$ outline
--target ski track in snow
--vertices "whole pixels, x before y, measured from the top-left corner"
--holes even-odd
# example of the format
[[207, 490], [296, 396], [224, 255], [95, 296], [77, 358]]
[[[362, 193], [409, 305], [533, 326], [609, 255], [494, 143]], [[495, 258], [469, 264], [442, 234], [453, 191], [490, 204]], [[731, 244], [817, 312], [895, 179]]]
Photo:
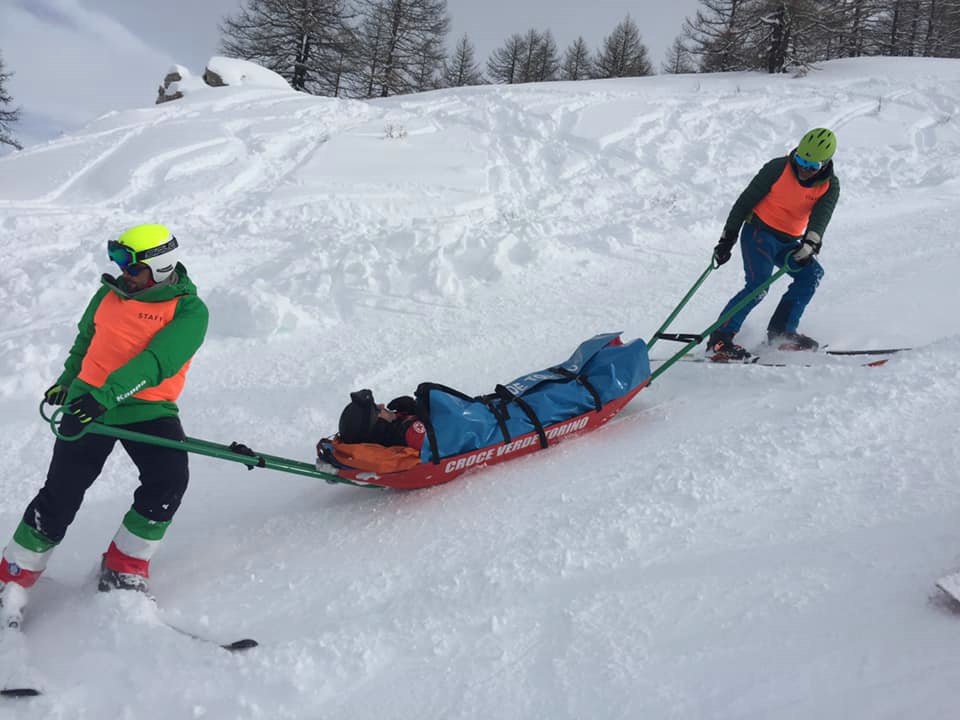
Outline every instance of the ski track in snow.
[[[960, 566], [960, 324], [952, 310], [959, 306], [960, 68], [957, 60], [878, 59], [830, 62], [805, 79], [741, 74], [459, 89], [364, 103], [250, 89], [210, 91], [161, 107], [108, 114], [77, 134], [0, 160], [0, 302], [7, 310], [0, 322], [0, 533], [6, 541], [45, 474], [53, 439], [35, 411], [42, 392], [58, 374], [77, 321], [106, 265], [104, 241], [132, 223], [158, 221], [172, 225], [212, 317], [207, 341], [194, 363], [181, 405], [187, 434], [309, 460], [316, 438], [331, 432], [349, 391], [368, 386], [384, 401], [430, 379], [474, 393], [565, 357], [580, 340], [606, 330], [648, 337], [705, 268], [729, 207], [755, 171], [818, 124], [837, 129], [842, 196], [820, 255], [827, 272], [802, 329], [834, 347], [915, 346], [882, 367], [726, 367], [681, 363], [640, 394], [606, 429], [525, 459], [417, 493], [368, 491], [193, 457], [191, 489], [153, 564], [153, 588], [168, 622], [223, 642], [254, 636], [262, 647], [238, 656], [164, 629], [149, 606], [94, 592], [93, 571], [129, 504], [136, 479], [121, 451], [111, 459], [32, 596], [26, 628], [30, 667], [17, 669], [14, 650], [0, 646], [0, 681], [25, 672], [49, 692], [0, 709], [41, 718], [452, 718], [881, 718], [950, 716], [960, 675], [955, 661], [960, 619], [933, 591], [934, 579]], [[711, 277], [673, 326], [676, 331], [701, 331], [743, 281], [738, 257]], [[741, 338], [757, 346], [781, 285], [750, 316]], [[662, 340], [651, 354], [661, 358], [678, 347]]]

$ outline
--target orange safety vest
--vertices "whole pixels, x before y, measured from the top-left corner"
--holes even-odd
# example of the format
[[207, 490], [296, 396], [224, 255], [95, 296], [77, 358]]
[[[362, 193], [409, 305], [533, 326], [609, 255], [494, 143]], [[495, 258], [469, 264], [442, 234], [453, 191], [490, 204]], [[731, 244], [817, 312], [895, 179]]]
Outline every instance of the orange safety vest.
[[[79, 379], [95, 387], [102, 387], [110, 373], [127, 363], [145, 349], [156, 333], [172, 320], [180, 297], [160, 302], [145, 302], [129, 299], [123, 299], [113, 292], [109, 292], [104, 297], [94, 315], [95, 332], [82, 363]], [[183, 389], [190, 360], [175, 375], [162, 381], [159, 385], [146, 388], [132, 396], [147, 401], [162, 401], [175, 402]]]
[[769, 227], [795, 237], [802, 236], [807, 227], [812, 210], [816, 203], [829, 190], [829, 181], [810, 187], [801, 186], [788, 160], [781, 175], [768, 193], [753, 209], [754, 214]]

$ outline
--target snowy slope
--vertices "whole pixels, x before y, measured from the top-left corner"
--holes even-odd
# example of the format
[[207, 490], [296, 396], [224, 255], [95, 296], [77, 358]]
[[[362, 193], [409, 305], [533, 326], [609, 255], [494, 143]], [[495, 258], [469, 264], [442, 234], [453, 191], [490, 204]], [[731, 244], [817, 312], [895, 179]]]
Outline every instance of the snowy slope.
[[[960, 618], [933, 596], [932, 580], [960, 565], [960, 282], [960, 61], [879, 58], [831, 62], [804, 79], [740, 74], [461, 89], [367, 103], [314, 98], [279, 90], [219, 89], [164, 106], [107, 115], [77, 134], [0, 161], [0, 542], [5, 542], [46, 472], [52, 438], [35, 413], [39, 397], [59, 371], [83, 307], [106, 270], [105, 241], [130, 224], [161, 221], [173, 226], [211, 315], [211, 327], [181, 402], [187, 434], [307, 460], [317, 438], [332, 431], [350, 390], [368, 386], [383, 400], [431, 379], [474, 393], [565, 357], [580, 340], [603, 330], [648, 338], [705, 268], [730, 205], [763, 161], [789, 150], [806, 129], [825, 124], [838, 132], [842, 196], [820, 255], [827, 273], [801, 329], [833, 347], [916, 346], [884, 367], [759, 368], [679, 363], [643, 393], [609, 427], [551, 450], [429, 490], [405, 493], [359, 490], [195, 457], [190, 491], [153, 565], [153, 589], [171, 622], [225, 640], [255, 636], [263, 646], [237, 657], [166, 630], [134, 602], [94, 592], [92, 574], [137, 485], [131, 462], [117, 451], [33, 594], [26, 634], [34, 672], [49, 694], [0, 709], [37, 718], [850, 718], [949, 717], [956, 704]], [[742, 280], [737, 259], [711, 276], [674, 328], [696, 332], [709, 325]], [[747, 320], [744, 341], [758, 344], [781, 286]]]

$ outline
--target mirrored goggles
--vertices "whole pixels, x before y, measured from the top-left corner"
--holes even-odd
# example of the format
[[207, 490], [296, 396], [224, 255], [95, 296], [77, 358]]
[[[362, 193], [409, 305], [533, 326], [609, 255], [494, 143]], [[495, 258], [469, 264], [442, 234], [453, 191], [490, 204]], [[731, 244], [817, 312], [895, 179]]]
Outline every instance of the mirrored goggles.
[[823, 164], [822, 162], [812, 161], [805, 158], [795, 153], [794, 159], [799, 168], [809, 171], [816, 171], [822, 168]]
[[114, 240], [108, 241], [108, 256], [110, 260], [118, 265], [122, 270], [133, 264], [142, 263], [149, 259], [163, 254], [178, 247], [178, 243], [175, 237], [171, 236], [167, 242], [159, 246], [138, 252]]

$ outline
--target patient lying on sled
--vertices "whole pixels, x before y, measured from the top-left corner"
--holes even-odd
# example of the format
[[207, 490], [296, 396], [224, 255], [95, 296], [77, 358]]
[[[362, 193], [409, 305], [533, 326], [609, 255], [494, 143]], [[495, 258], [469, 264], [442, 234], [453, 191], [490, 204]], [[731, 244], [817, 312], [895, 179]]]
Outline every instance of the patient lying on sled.
[[404, 446], [420, 451], [426, 435], [425, 425], [416, 416], [416, 401], [411, 396], [403, 396], [393, 399], [386, 405], [376, 403], [371, 390], [366, 389], [350, 393], [351, 401], [342, 411], [339, 421], [338, 434], [341, 442], [351, 444], [365, 443], [382, 445], [387, 447]]
[[[378, 472], [392, 472], [416, 466], [420, 461], [420, 452], [426, 438], [426, 428], [416, 414], [416, 401], [411, 396], [403, 396], [393, 399], [386, 405], [375, 402], [372, 392], [368, 389], [350, 393], [351, 402], [343, 409], [339, 420], [337, 436], [332, 441], [334, 455], [339, 462], [352, 467]], [[318, 443], [318, 455], [322, 455], [322, 448]]]

